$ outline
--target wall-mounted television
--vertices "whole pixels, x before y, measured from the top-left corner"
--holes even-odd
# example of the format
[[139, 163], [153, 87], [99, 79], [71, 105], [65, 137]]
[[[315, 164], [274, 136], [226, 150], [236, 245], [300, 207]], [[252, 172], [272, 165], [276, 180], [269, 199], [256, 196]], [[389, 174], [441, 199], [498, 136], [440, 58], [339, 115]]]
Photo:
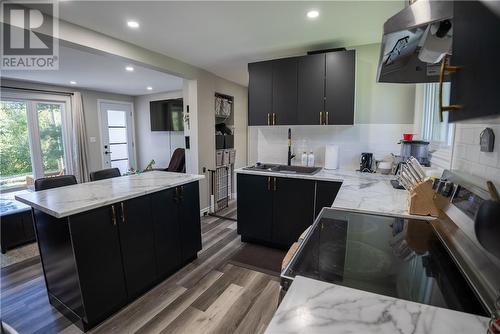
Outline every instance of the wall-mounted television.
[[150, 115], [151, 131], [184, 131], [183, 112], [183, 98], [177, 99], [172, 99], [156, 101], [150, 101]]

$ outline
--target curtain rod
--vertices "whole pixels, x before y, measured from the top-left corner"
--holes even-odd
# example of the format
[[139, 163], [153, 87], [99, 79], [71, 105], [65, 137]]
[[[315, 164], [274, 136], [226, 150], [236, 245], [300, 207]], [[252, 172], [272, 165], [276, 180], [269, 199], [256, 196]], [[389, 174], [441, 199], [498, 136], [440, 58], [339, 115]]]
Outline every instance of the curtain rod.
[[65, 95], [71, 96], [75, 94], [70, 92], [66, 92], [47, 90], [39, 89], [25, 88], [19, 87], [7, 86], [1, 85], [1, 88], [17, 90], [31, 91], [35, 92], [48, 93], [64, 95]]

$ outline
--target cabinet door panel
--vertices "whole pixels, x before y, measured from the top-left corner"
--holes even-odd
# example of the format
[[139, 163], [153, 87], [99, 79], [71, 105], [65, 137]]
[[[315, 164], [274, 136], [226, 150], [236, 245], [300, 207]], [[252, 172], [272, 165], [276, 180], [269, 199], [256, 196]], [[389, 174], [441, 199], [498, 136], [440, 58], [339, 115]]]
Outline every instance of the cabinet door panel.
[[180, 231], [178, 217], [178, 206], [175, 194], [175, 188], [154, 193], [151, 195], [152, 213], [154, 228], [155, 243], [157, 268], [159, 277], [163, 277], [173, 272], [180, 265], [181, 261]]
[[250, 126], [263, 125], [268, 125], [268, 119], [272, 112], [272, 62], [261, 62], [257, 63], [248, 64], [249, 76], [248, 99], [248, 122]]
[[252, 175], [237, 174], [237, 225], [238, 233], [244, 238], [249, 238], [271, 243], [273, 211], [273, 194], [270, 187], [269, 177]]
[[114, 205], [120, 208], [117, 213], [119, 229], [125, 276], [129, 298], [135, 297], [147, 289], [152, 283], [156, 276], [156, 264], [154, 242], [153, 225], [151, 211], [151, 200], [149, 196], [142, 196], [123, 202], [123, 212], [121, 207], [121, 203]]
[[274, 191], [273, 222], [272, 238], [273, 242], [284, 247], [290, 247], [293, 242], [297, 241], [299, 237], [307, 227], [313, 223], [314, 215], [314, 205], [315, 185], [315, 181], [306, 180], [283, 178], [276, 178], [276, 191]]
[[293, 125], [297, 124], [297, 69], [298, 59], [294, 57], [295, 58], [286, 58], [272, 61], [273, 77], [272, 92], [272, 111], [275, 115], [276, 121], [275, 125]]
[[320, 112], [324, 114], [325, 79], [325, 54], [303, 56], [298, 59], [298, 108], [297, 112], [298, 124], [303, 125], [320, 125]]
[[328, 124], [333, 125], [349, 125], [354, 124], [354, 104], [355, 82], [355, 50], [343, 51], [328, 53], [326, 55], [326, 77], [325, 94], [326, 98], [325, 103], [325, 112], [328, 112]]
[[500, 75], [500, 69], [496, 64], [497, 58], [500, 51], [500, 17], [496, 15], [481, 1], [454, 1], [453, 31], [453, 55], [450, 61], [451, 65], [462, 66], [462, 70], [450, 75], [451, 81], [451, 104], [463, 105], [462, 109], [449, 112], [449, 121], [452, 122], [489, 115], [500, 115], [500, 101], [497, 96], [499, 90], [498, 79]]
[[341, 182], [337, 182], [317, 181], [316, 184], [316, 190], [315, 213], [315, 217], [317, 216], [323, 207], [331, 207], [341, 186]]
[[126, 302], [127, 296], [119, 239], [118, 226], [113, 224], [112, 220], [111, 207], [107, 206], [68, 217], [75, 259], [78, 266], [79, 279], [87, 321], [91, 322], [117, 309]]
[[182, 260], [185, 262], [197, 256], [197, 252], [202, 249], [201, 238], [200, 206], [199, 201], [199, 182], [193, 182], [181, 186], [180, 198], [179, 201], [179, 218], [181, 238], [181, 250]]

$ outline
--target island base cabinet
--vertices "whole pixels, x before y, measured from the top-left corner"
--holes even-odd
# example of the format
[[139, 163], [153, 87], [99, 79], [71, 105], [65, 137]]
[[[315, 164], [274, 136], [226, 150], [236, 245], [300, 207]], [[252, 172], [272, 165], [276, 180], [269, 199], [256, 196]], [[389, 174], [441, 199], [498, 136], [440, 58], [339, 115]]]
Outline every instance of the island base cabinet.
[[[85, 313], [84, 314], [85, 326], [90, 327], [98, 323], [125, 304], [127, 300], [127, 290], [124, 275], [118, 226], [113, 217], [112, 207], [108, 206], [69, 217], [69, 224], [75, 259], [75, 263], [78, 269], [78, 276]], [[68, 257], [66, 263], [71, 262]]]
[[184, 262], [189, 261], [197, 257], [197, 252], [202, 249], [200, 212], [199, 197], [199, 189], [198, 182], [180, 186], [178, 197], [179, 209], [178, 213], [180, 229], [181, 251], [182, 261]]
[[186, 263], [194, 259], [201, 248], [201, 235], [198, 182], [193, 182], [188, 184], [94, 209], [59, 219], [35, 209], [33, 211], [36, 232], [44, 275], [50, 303], [82, 330], [87, 331], [101, 322], [151, 288]]

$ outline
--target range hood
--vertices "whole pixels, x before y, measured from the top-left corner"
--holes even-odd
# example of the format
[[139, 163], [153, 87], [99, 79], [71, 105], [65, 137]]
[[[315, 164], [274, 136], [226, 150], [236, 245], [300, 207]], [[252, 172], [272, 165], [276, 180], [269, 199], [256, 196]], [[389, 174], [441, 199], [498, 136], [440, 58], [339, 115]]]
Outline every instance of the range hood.
[[445, 55], [451, 53], [453, 26], [452, 28], [453, 1], [440, 1], [418, 0], [390, 18], [385, 22], [377, 78], [377, 82], [400, 83], [422, 83], [439, 81], [440, 62]]

